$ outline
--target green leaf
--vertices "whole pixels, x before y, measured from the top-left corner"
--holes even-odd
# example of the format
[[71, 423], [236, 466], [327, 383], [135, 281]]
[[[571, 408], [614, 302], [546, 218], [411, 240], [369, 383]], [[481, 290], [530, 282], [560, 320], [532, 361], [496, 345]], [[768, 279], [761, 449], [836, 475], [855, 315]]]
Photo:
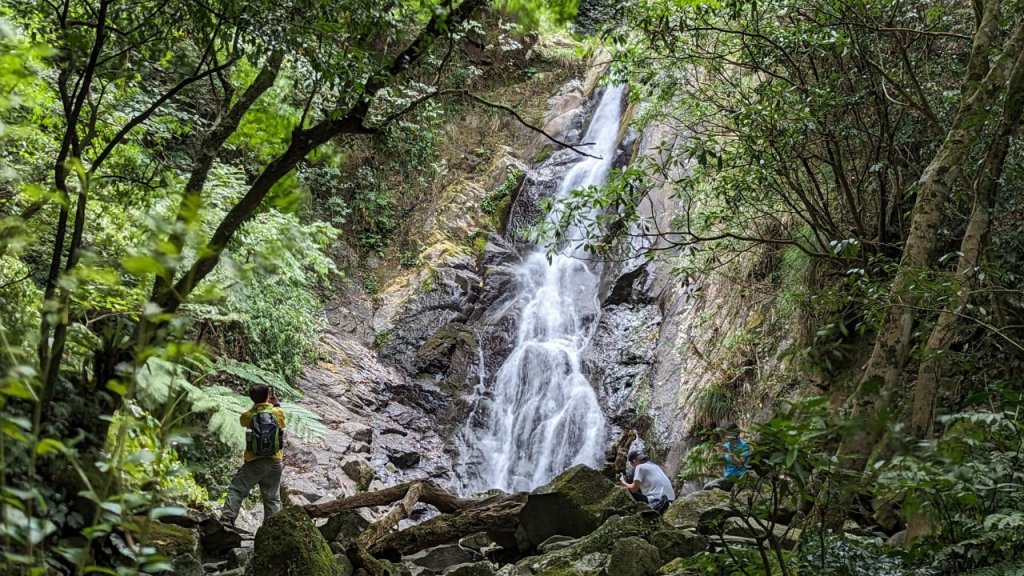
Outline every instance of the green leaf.
[[35, 451], [37, 455], [43, 456], [56, 453], [64, 454], [68, 452], [67, 448], [64, 444], [57, 440], [52, 438], [45, 438], [37, 444]]

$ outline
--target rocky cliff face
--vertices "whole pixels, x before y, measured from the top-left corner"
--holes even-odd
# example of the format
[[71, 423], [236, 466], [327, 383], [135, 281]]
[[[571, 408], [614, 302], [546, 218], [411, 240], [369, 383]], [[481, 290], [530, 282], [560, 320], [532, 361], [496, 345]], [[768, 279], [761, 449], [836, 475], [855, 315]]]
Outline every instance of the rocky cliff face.
[[[535, 169], [539, 157], [550, 156], [550, 142], [506, 118], [495, 122], [506, 143], [493, 148], [490, 160], [466, 167], [441, 189], [410, 232], [423, 242], [422, 267], [389, 273], [390, 280], [372, 298], [353, 282], [329, 307], [330, 324], [323, 341], [323, 359], [304, 373], [305, 406], [322, 415], [330, 430], [320, 444], [298, 446], [286, 480], [293, 492], [310, 501], [420, 477], [431, 477], [445, 485], [454, 486], [453, 463], [463, 452], [455, 433], [467, 418], [482, 418], [469, 410], [478, 394], [484, 393], [513, 344], [517, 320], [510, 301], [517, 291], [515, 268], [525, 251], [521, 231], [539, 216], [538, 202], [556, 186], [561, 153], [555, 152], [543, 170]], [[723, 354], [732, 354], [723, 343], [726, 335], [766, 328], [765, 309], [753, 298], [737, 299], [736, 285], [718, 280], [684, 281], [671, 274], [672, 260], [686, 255], [667, 251], [668, 258], [650, 261], [640, 258], [604, 264], [601, 282], [602, 315], [584, 362], [612, 428], [611, 443], [626, 429], [638, 429], [673, 475], [678, 472], [694, 416], [691, 406], [694, 393], [722, 380]], [[552, 96], [533, 95], [546, 108], [540, 117], [547, 131], [571, 143], [578, 139], [594, 104], [590, 97], [602, 70], [592, 68], [585, 78], [571, 78]], [[661, 125], [624, 138], [616, 165], [652, 159], [686, 138]], [[664, 227], [679, 208], [667, 182], [653, 186], [641, 210]], [[492, 191], [517, 172], [522, 174], [498, 226], [482, 207]]]

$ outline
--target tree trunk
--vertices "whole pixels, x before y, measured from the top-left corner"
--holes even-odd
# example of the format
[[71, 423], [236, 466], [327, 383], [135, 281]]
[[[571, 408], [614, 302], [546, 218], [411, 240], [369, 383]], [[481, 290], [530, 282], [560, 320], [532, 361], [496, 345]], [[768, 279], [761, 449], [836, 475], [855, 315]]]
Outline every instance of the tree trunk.
[[931, 437], [934, 409], [940, 375], [945, 365], [945, 354], [954, 338], [959, 311], [969, 304], [977, 277], [977, 273], [1001, 181], [1005, 159], [1008, 153], [1011, 138], [1020, 126], [1024, 97], [1024, 51], [1018, 57], [1009, 81], [1002, 119], [987, 153], [982, 172], [976, 180], [974, 206], [961, 244], [957, 272], [960, 282], [958, 293], [940, 315], [929, 336], [915, 385], [911, 432], [919, 438]]
[[[960, 108], [944, 141], [918, 181], [916, 202], [912, 215], [911, 225], [898, 271], [891, 285], [890, 303], [883, 315], [873, 350], [856, 389], [849, 400], [852, 418], [864, 421], [864, 425], [842, 442], [839, 453], [848, 469], [862, 470], [883, 431], [879, 425], [890, 406], [891, 395], [900, 387], [901, 374], [907, 358], [919, 295], [913, 285], [918, 274], [929, 270], [937, 243], [945, 202], [958, 179], [968, 151], [980, 132], [979, 118], [991, 117], [989, 111], [1006, 88], [1007, 79], [1024, 43], [1024, 32], [1019, 23], [996, 60], [989, 68], [986, 58], [972, 58], [971, 64], [988, 70], [978, 83], [972, 80], [980, 75], [977, 70], [969, 70]], [[999, 25], [999, 0], [989, 0], [985, 5], [985, 13], [974, 38], [972, 53], [989, 54]]]

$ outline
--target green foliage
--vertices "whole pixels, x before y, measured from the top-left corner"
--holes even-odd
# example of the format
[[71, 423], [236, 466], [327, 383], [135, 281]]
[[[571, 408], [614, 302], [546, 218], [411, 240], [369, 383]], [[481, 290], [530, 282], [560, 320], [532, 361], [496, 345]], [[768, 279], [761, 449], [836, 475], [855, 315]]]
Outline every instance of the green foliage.
[[174, 423], [158, 421], [136, 405], [128, 403], [114, 416], [107, 441], [107, 448], [111, 453], [119, 443], [123, 442], [123, 450], [127, 456], [119, 469], [122, 487], [132, 491], [150, 489], [154, 483], [166, 502], [184, 504], [194, 507], [205, 507], [209, 498], [205, 489], [198, 485], [179, 458], [175, 447], [176, 443], [189, 442], [189, 437], [176, 433], [168, 443], [164, 441], [173, 431], [173, 425], [169, 430], [167, 424]]
[[492, 226], [496, 229], [500, 228], [502, 218], [512, 200], [512, 195], [522, 184], [524, 176], [523, 172], [517, 168], [513, 167], [509, 167], [506, 172], [506, 177], [500, 186], [485, 196], [481, 203], [481, 210], [487, 215], [491, 217]]
[[[245, 444], [244, 430], [239, 423], [240, 414], [252, 407], [252, 403], [247, 396], [225, 386], [201, 386], [196, 383], [216, 371], [220, 370], [245, 382], [243, 388], [247, 389], [251, 384], [268, 384], [280, 391], [281, 399], [298, 398], [298, 392], [277, 375], [255, 366], [235, 361], [227, 361], [221, 366], [200, 365], [195, 368], [188, 368], [157, 357], [151, 357], [138, 373], [140, 398], [155, 406], [174, 401], [179, 397], [190, 406], [193, 412], [207, 414], [207, 431], [221, 442], [241, 451]], [[304, 408], [288, 402], [281, 402], [288, 421], [289, 434], [311, 441], [319, 440], [326, 428], [319, 417]]]
[[819, 538], [808, 538], [794, 559], [793, 566], [797, 572], [826, 576], [909, 576], [915, 573], [890, 551], [878, 545], [873, 546], [856, 543], [832, 534], [826, 534]]
[[692, 390], [688, 396], [686, 403], [693, 415], [693, 426], [699, 429], [709, 429], [735, 419], [735, 412], [730, 395], [722, 384], [714, 384]]
[[392, 335], [390, 331], [386, 330], [375, 334], [373, 343], [375, 348], [379, 349], [387, 345], [391, 341]]
[[976, 411], [956, 414], [939, 418], [945, 430], [937, 440], [919, 441], [907, 438], [896, 456], [879, 465], [880, 473], [876, 489], [882, 495], [899, 494], [903, 496], [903, 511], [907, 516], [922, 514], [931, 520], [934, 532], [913, 550], [919, 560], [933, 568], [957, 573], [1019, 557], [1024, 551], [1024, 472], [1021, 467], [1024, 431], [1015, 413]]

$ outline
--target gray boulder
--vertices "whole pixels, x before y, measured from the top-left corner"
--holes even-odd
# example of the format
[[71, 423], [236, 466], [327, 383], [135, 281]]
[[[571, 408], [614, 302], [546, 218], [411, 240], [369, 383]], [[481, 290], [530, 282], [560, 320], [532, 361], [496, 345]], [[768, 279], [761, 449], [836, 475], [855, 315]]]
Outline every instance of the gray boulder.
[[683, 496], [672, 503], [664, 515], [665, 521], [675, 527], [691, 530], [697, 530], [703, 533], [710, 530], [713, 524], [723, 521], [727, 518], [738, 514], [731, 502], [730, 493], [718, 490], [707, 490], [694, 492]]
[[454, 566], [479, 561], [480, 557], [475, 553], [456, 544], [448, 544], [434, 547], [403, 557], [403, 562], [429, 569], [439, 573]]

